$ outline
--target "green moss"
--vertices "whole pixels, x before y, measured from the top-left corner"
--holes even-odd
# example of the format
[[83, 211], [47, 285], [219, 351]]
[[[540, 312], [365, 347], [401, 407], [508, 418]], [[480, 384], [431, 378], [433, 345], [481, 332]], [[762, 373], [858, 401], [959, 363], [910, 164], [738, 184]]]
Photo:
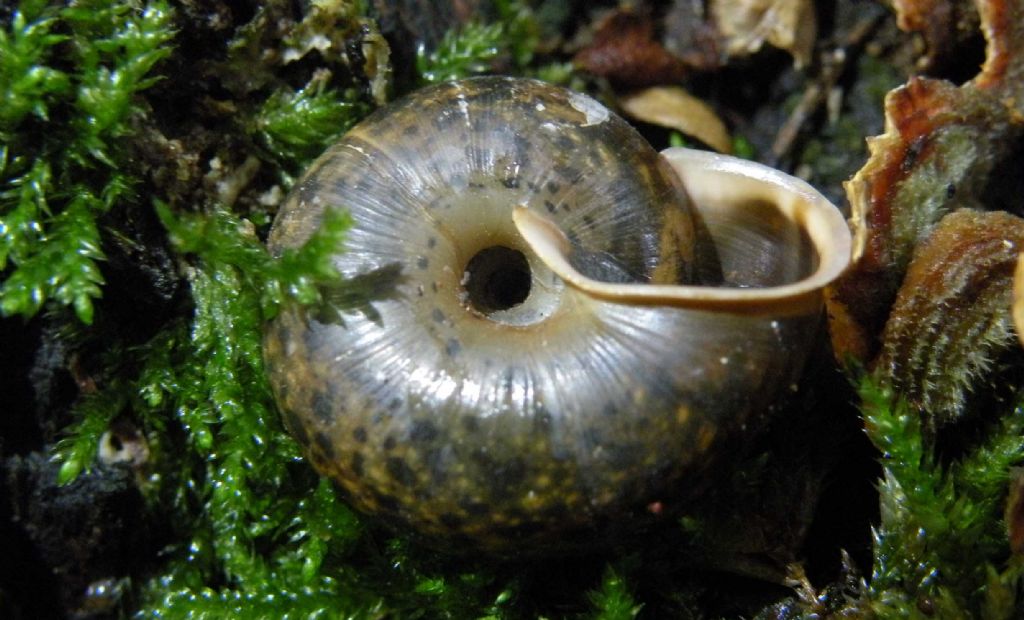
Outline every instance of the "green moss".
[[417, 51], [417, 71], [424, 83], [435, 83], [477, 75], [487, 72], [490, 68], [490, 63], [499, 56], [502, 50], [501, 42], [504, 36], [504, 26], [499, 23], [487, 25], [471, 22], [459, 31], [448, 31], [437, 48], [429, 53], [421, 43]]
[[460, 29], [447, 32], [435, 50], [429, 51], [421, 44], [417, 50], [416, 68], [422, 83], [436, 83], [491, 72], [499, 65], [499, 61], [506, 63], [515, 72], [522, 72], [532, 59], [538, 40], [538, 26], [529, 8], [523, 3], [516, 0], [501, 0], [495, 3], [498, 13], [498, 19], [490, 24], [471, 22]]
[[[881, 520], [874, 537], [875, 562], [866, 594], [870, 609], [881, 617], [905, 617], [923, 603], [934, 609], [937, 617], [963, 617], [964, 613], [977, 617], [1008, 618], [1020, 611], [1005, 590], [1020, 587], [1020, 566], [1010, 560], [1005, 528], [1001, 519], [1010, 467], [1024, 460], [1024, 409], [1016, 408], [990, 428], [986, 436], [962, 458], [946, 465], [939, 462], [930, 443], [923, 437], [919, 416], [869, 378], [862, 383], [861, 389], [867, 433], [882, 454], [883, 476], [880, 485]], [[994, 615], [980, 615], [983, 609]]]
[[318, 73], [308, 85], [299, 91], [284, 89], [277, 90], [265, 100], [255, 118], [254, 132], [258, 140], [289, 170], [299, 172], [301, 165], [318, 155], [342, 135], [359, 119], [367, 114], [367, 106], [358, 102], [352, 94], [341, 93], [328, 87], [326, 75]]
[[644, 605], [637, 603], [622, 576], [613, 567], [608, 567], [603, 576], [600, 589], [588, 593], [588, 597], [593, 607], [593, 617], [602, 620], [631, 620], [637, 617]]
[[[136, 94], [154, 84], [153, 68], [171, 52], [170, 10], [164, 2], [156, 0], [137, 10], [132, 5], [93, 0], [55, 8], [36, 0], [22, 0], [8, 27], [0, 30], [0, 137], [4, 142], [0, 155], [0, 269], [13, 265], [0, 286], [0, 314], [32, 317], [50, 300], [73, 308], [81, 322], [92, 323], [94, 299], [101, 295], [103, 280], [98, 264], [104, 257], [97, 220], [117, 202], [132, 199], [132, 180], [118, 172], [126, 157], [119, 139], [130, 132], [131, 117], [141, 112]], [[58, 110], [66, 120], [38, 130]]]
[[[107, 386], [106, 393], [127, 398], [146, 429], [159, 438], [157, 468], [147, 490], [155, 509], [172, 512], [177, 542], [164, 552], [168, 564], [143, 589], [143, 617], [223, 617], [243, 603], [254, 617], [288, 617], [288, 613], [304, 616], [328, 610], [351, 613], [367, 602], [341, 595], [338, 579], [322, 574], [321, 567], [330, 552], [339, 553], [361, 534], [361, 526], [327, 481], [316, 481], [306, 467], [293, 467], [298, 457], [295, 444], [282, 430], [261, 363], [261, 323], [283, 303], [316, 300], [319, 284], [338, 279], [327, 258], [349, 225], [346, 217], [330, 217], [305, 247], [274, 261], [246, 223], [225, 212], [176, 217], [163, 205], [157, 207], [177, 250], [195, 261], [187, 272], [195, 307], [191, 323], [180, 322], [133, 352], [130, 365], [141, 369], [133, 381]], [[83, 467], [80, 446], [119, 407], [119, 399], [110, 396], [108, 408], [79, 408], [84, 423], [65, 445], [65, 467]], [[229, 585], [215, 588], [210, 585], [219, 581]]]

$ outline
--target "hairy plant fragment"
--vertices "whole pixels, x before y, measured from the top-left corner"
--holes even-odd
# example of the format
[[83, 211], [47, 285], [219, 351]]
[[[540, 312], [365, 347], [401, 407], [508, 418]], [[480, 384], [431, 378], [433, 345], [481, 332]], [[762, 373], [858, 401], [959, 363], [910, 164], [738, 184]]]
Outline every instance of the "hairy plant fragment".
[[1019, 175], [1009, 173], [1020, 153], [1024, 127], [1020, 107], [1024, 32], [1024, 4], [1018, 0], [986, 0], [979, 4], [983, 31], [988, 42], [987, 59], [980, 74], [960, 88], [941, 80], [915, 78], [886, 97], [886, 133], [869, 140], [870, 160], [846, 185], [855, 233], [855, 266], [830, 289], [828, 301], [834, 346], [840, 359], [872, 360], [879, 350], [882, 331], [917, 244], [927, 237], [943, 215], [964, 207], [982, 210], [1015, 210], [1022, 183]]
[[911, 404], [926, 413], [936, 427], [959, 416], [963, 411], [967, 393], [999, 353], [1015, 342], [1009, 314], [1013, 273], [1018, 254], [1024, 246], [1024, 219], [1002, 212], [984, 212], [961, 210], [944, 217], [929, 237], [918, 246], [885, 328], [882, 351], [875, 369]]

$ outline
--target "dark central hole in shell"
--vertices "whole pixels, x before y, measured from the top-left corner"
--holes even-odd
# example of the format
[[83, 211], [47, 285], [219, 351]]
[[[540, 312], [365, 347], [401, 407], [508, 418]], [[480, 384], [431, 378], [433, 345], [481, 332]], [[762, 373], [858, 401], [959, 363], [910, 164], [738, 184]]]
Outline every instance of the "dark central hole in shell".
[[523, 252], [503, 246], [491, 246], [480, 251], [470, 259], [466, 267], [467, 280], [465, 286], [470, 306], [479, 312], [487, 314], [512, 308], [524, 302], [530, 293], [532, 277], [528, 261]]

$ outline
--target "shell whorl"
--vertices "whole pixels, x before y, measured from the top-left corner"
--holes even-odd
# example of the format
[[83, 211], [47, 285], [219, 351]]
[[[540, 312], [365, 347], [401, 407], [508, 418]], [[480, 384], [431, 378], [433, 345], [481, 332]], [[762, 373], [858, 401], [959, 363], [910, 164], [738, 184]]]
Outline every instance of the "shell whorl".
[[[687, 475], [704, 464], [718, 442], [761, 414], [797, 371], [818, 307], [782, 318], [605, 298], [562, 280], [520, 232], [512, 213], [517, 209], [539, 214], [563, 235], [571, 268], [593, 280], [674, 285], [722, 275], [719, 257], [708, 268], [694, 250], [723, 235], [741, 240], [733, 246], [759, 248], [725, 225], [706, 230], [669, 165], [627, 124], [588, 97], [529, 79], [481, 78], [429, 87], [372, 115], [318, 159], [289, 196], [270, 234], [271, 251], [302, 245], [329, 209], [347, 209], [354, 222], [335, 263], [346, 279], [376, 279], [368, 298], [329, 311], [287, 309], [267, 329], [263, 354], [285, 422], [317, 468], [338, 482], [354, 506], [416, 531], [435, 541], [458, 541], [499, 552], [575, 537], [644, 510], [645, 505], [678, 496]], [[783, 264], [784, 279], [807, 277], [819, 261], [807, 233], [799, 232], [798, 249], [754, 260]]]

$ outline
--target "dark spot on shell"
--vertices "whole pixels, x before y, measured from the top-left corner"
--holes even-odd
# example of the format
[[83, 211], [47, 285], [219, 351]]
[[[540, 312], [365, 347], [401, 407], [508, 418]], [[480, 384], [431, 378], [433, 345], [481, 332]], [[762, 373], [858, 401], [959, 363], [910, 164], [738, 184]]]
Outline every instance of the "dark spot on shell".
[[318, 432], [314, 434], [314, 439], [317, 446], [327, 460], [333, 460], [335, 457], [335, 451], [333, 443], [330, 437], [325, 432]]
[[547, 411], [542, 409], [536, 412], [533, 419], [533, 431], [536, 433], [547, 433], [551, 427], [553, 419], [552, 415]]
[[576, 141], [567, 135], [563, 134], [559, 134], [555, 141], [560, 150], [564, 152], [572, 152], [577, 146]]
[[551, 202], [552, 201], [545, 200], [544, 203], [545, 208], [550, 212], [548, 213], [555, 213], [556, 209], [556, 205]]
[[439, 521], [446, 527], [454, 530], [461, 529], [464, 520], [457, 515], [449, 512], [440, 514]]
[[[520, 132], [513, 135], [513, 140], [516, 152], [516, 157], [522, 167], [527, 167], [529, 163], [528, 157], [534, 147], [533, 142]], [[525, 107], [532, 107], [532, 102], [524, 102]]]
[[484, 502], [463, 500], [458, 505], [467, 513], [474, 516], [482, 516], [487, 515], [490, 511], [490, 506]]
[[302, 423], [301, 419], [288, 409], [283, 412], [283, 418], [286, 426], [300, 444], [305, 445], [309, 445], [309, 437], [305, 427]]
[[449, 357], [454, 357], [460, 352], [461, 348], [461, 344], [458, 340], [454, 338], [450, 338], [446, 343], [445, 349], [446, 353]]
[[385, 494], [375, 493], [375, 500], [382, 509], [388, 512], [394, 513], [399, 510], [400, 503], [395, 497], [389, 494]]
[[437, 282], [432, 282], [431, 284], [432, 292], [437, 293], [439, 289], [438, 290], [438, 286]]
[[508, 176], [501, 181], [503, 186], [509, 189], [514, 189], [519, 187], [519, 180], [518, 176]]
[[570, 511], [566, 505], [562, 503], [551, 503], [542, 512], [542, 518], [549, 521], [556, 522], [565, 520], [571, 516]]
[[520, 458], [517, 457], [503, 463], [497, 464], [493, 471], [493, 483], [500, 489], [507, 490], [522, 483], [525, 478], [527, 468], [525, 462]]
[[278, 323], [276, 331], [273, 335], [276, 341], [274, 345], [278, 348], [282, 348], [284, 343], [290, 341], [292, 338], [292, 329], [288, 326], [282, 323]]
[[324, 457], [317, 450], [311, 450], [308, 454], [308, 459], [315, 470], [323, 474], [329, 471], [328, 463]]
[[556, 193], [560, 190], [560, 186], [557, 182], [549, 180], [545, 186], [548, 192], [552, 194]]
[[605, 430], [603, 429], [592, 426], [584, 429], [582, 435], [586, 446], [602, 446], [604, 443]]
[[[422, 464], [421, 469], [425, 469], [429, 473], [430, 486], [436, 487], [445, 484], [448, 478], [448, 470], [450, 463], [451, 450], [447, 447], [431, 447], [426, 449], [421, 450], [422, 460]], [[421, 488], [418, 496], [426, 498], [432, 497], [434, 489], [430, 488]], [[422, 446], [429, 446], [432, 444], [419, 444]], [[426, 485], [419, 485], [422, 487]]]
[[362, 454], [357, 453], [352, 456], [350, 462], [350, 468], [356, 476], [362, 476], [364, 473], [364, 459]]
[[368, 435], [365, 428], [361, 426], [355, 429], [352, 433], [353, 438], [360, 443], [366, 443]]
[[406, 463], [404, 459], [397, 457], [389, 457], [386, 461], [386, 469], [393, 480], [397, 483], [404, 486], [413, 486], [416, 482], [416, 472]]
[[527, 522], [519, 524], [506, 526], [501, 526], [496, 528], [496, 533], [503, 538], [513, 539], [527, 537], [536, 534], [541, 531], [544, 527], [542, 523], [534, 522]]
[[480, 425], [479, 418], [476, 416], [470, 415], [466, 415], [461, 418], [461, 424], [464, 430], [471, 433], [475, 433], [479, 431]]
[[412, 423], [409, 438], [414, 442], [428, 442], [433, 440], [438, 437], [439, 432], [435, 424], [429, 420], [417, 420]]
[[428, 258], [422, 256], [417, 259], [416, 265], [420, 269], [426, 269], [429, 264]]
[[274, 387], [277, 398], [279, 402], [286, 402], [289, 398], [291, 392], [290, 387], [285, 381], [284, 376], [279, 379], [272, 379], [274, 382], [273, 388]]
[[388, 436], [385, 440], [383, 444], [383, 448], [389, 451], [394, 449], [397, 444], [397, 440], [392, 436]]
[[403, 403], [401, 398], [396, 397], [392, 399], [388, 405], [388, 410], [394, 411], [400, 408]]
[[427, 241], [427, 244], [428, 248], [433, 248], [435, 247], [437, 243], [437, 239], [434, 237], [429, 237]]
[[435, 322], [439, 323], [443, 323], [446, 318], [445, 314], [439, 308], [435, 308], [432, 312], [432, 318]]
[[403, 133], [405, 136], [410, 137], [417, 135], [419, 132], [419, 127], [414, 124], [410, 124], [404, 128]]
[[474, 544], [474, 540], [469, 536], [461, 532], [453, 532], [448, 534], [449, 544], [451, 548], [459, 549], [460, 548], [471, 548]]
[[571, 184], [576, 184], [580, 182], [584, 176], [582, 171], [575, 167], [567, 164], [560, 164], [555, 166], [555, 171], [558, 176]]
[[516, 381], [517, 369], [513, 367], [509, 367], [505, 369], [502, 378], [502, 388], [506, 393], [510, 393], [513, 391]]
[[334, 418], [334, 412], [331, 400], [325, 395], [321, 393], [318, 393], [313, 396], [312, 407], [314, 413], [318, 419], [325, 422], [331, 422]]

